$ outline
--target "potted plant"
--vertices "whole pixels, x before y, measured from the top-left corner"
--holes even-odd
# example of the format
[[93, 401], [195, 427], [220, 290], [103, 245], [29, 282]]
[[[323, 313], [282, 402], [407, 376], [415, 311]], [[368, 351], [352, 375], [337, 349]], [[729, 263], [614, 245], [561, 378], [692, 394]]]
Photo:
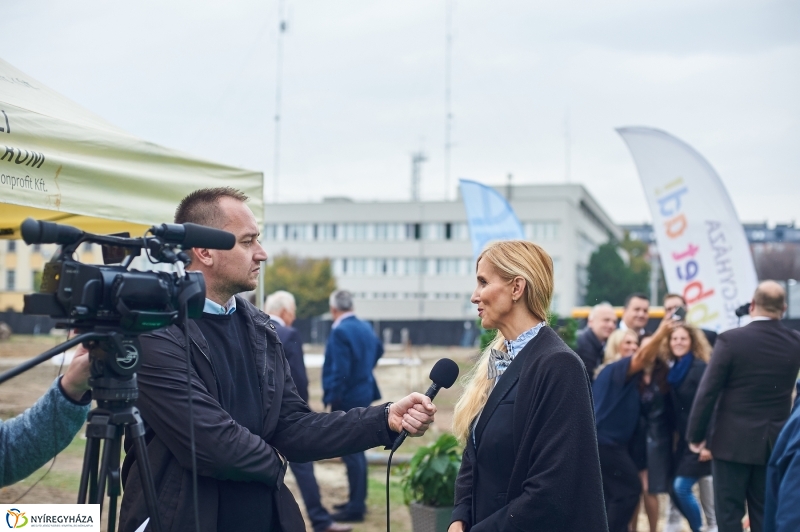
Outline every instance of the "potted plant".
[[412, 529], [416, 532], [447, 532], [453, 507], [455, 482], [461, 463], [461, 452], [456, 438], [450, 434], [443, 434], [432, 444], [418, 449], [407, 466], [402, 483], [405, 500], [409, 507], [412, 520]]

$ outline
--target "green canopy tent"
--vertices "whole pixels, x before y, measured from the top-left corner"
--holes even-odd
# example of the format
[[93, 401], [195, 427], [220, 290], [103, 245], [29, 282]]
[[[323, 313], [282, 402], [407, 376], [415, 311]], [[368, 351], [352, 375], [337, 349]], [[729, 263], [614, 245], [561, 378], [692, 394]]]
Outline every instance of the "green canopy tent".
[[72, 225], [93, 233], [109, 233], [127, 230], [133, 235], [141, 235], [150, 225], [172, 221], [176, 204], [189, 192], [202, 187], [230, 186], [241, 190], [250, 197], [250, 205], [258, 219], [262, 218], [263, 173], [226, 166], [198, 158], [145, 141], [114, 126], [0, 59], [0, 238], [20, 239], [19, 225], [27, 216]]

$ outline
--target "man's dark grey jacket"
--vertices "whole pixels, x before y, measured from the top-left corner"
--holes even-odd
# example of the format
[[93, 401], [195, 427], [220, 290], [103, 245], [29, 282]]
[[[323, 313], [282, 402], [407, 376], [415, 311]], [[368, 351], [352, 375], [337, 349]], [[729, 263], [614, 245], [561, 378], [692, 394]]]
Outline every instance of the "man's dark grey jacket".
[[[237, 295], [237, 312], [248, 313], [248, 332], [256, 358], [264, 417], [262, 434], [253, 434], [233, 421], [220, 405], [213, 360], [222, 354], [212, 354], [196, 323], [190, 319], [188, 330], [192, 367], [193, 404], [198, 480], [200, 531], [215, 532], [218, 521], [218, 480], [261, 482], [272, 488], [272, 500], [264, 501], [264, 505], [272, 504], [283, 532], [302, 532], [305, 528], [300, 511], [290, 491], [283, 484], [285, 461], [304, 462], [344, 455], [383, 445], [391, 445], [396, 435], [387, 428], [384, 406], [353, 409], [347, 412], [314, 413], [297, 394], [280, 341], [268, 316]], [[174, 326], [140, 336], [144, 360], [138, 375], [140, 394], [137, 405], [147, 426], [146, 440], [163, 532], [193, 532], [195, 528], [192, 496], [191, 463], [185, 360], [186, 335], [180, 327]], [[122, 470], [124, 492], [120, 515], [119, 532], [133, 532], [148, 518], [135, 451], [126, 437], [126, 455]], [[264, 511], [253, 507], [252, 512]]]

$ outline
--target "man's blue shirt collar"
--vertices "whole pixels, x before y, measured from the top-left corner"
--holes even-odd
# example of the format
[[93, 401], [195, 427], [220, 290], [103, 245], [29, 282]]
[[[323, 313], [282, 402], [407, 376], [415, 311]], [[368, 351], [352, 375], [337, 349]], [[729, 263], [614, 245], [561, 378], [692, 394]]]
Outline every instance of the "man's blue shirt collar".
[[231, 297], [228, 301], [225, 306], [223, 306], [207, 298], [206, 297], [203, 312], [206, 313], [216, 315], [227, 315], [231, 314], [236, 311], [236, 304], [235, 297]]

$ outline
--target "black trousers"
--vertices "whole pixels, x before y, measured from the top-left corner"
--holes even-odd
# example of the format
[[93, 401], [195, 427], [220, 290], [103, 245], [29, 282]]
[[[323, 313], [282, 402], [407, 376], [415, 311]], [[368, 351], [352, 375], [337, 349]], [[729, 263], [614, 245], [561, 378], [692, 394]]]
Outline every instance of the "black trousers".
[[751, 532], [762, 532], [763, 528], [764, 505], [766, 485], [766, 465], [753, 465], [714, 459], [712, 465], [715, 506], [715, 510], [719, 532], [742, 532], [742, 520], [745, 514], [745, 502], [746, 500]]
[[598, 445], [604, 496], [609, 528], [609, 532], [627, 532], [629, 523], [637, 506], [642, 489], [637, 467], [630, 455], [626, 446]]

